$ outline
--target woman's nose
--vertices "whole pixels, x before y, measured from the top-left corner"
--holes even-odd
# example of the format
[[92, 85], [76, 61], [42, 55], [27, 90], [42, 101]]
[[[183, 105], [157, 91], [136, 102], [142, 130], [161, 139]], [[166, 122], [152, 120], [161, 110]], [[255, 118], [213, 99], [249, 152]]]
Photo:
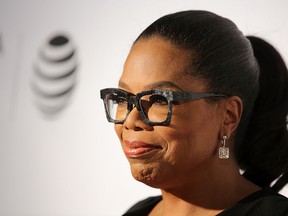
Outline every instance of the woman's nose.
[[125, 122], [124, 121], [123, 125], [126, 129], [133, 130], [138, 130], [136, 131], [143, 130], [152, 130], [153, 128], [153, 127], [145, 123], [142, 119], [139, 112], [135, 106], [134, 105], [130, 112], [127, 116]]

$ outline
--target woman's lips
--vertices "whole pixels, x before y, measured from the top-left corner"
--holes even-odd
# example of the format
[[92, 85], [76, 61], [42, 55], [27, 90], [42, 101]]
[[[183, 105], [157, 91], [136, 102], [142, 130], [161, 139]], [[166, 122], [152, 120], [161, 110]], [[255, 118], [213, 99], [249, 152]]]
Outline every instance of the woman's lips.
[[124, 141], [125, 145], [124, 152], [127, 157], [135, 158], [139, 158], [140, 157], [145, 156], [154, 150], [158, 150], [163, 148], [160, 146], [150, 144], [144, 143], [146, 142], [136, 141], [131, 142], [129, 141]]

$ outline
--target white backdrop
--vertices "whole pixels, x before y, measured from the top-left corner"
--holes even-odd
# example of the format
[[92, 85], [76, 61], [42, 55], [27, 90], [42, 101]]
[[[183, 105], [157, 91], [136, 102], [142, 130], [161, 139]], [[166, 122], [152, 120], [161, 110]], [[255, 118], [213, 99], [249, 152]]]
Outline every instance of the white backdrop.
[[[148, 196], [159, 194], [158, 190], [152, 189], [135, 181], [131, 176], [128, 164], [123, 154], [113, 129], [113, 125], [106, 122], [103, 106], [99, 98], [99, 89], [116, 86], [126, 56], [133, 41], [142, 30], [154, 20], [167, 13], [190, 9], [199, 9], [210, 10], [233, 20], [244, 33], [260, 36], [267, 39], [276, 46], [284, 57], [288, 60], [288, 25], [287, 18], [288, 0], [241, 0], [237, 1], [223, 0], [158, 0], [135, 1], [131, 0], [72, 0], [41, 0], [0, 0], [0, 215], [26, 216], [61, 216], [120, 215], [134, 202]], [[76, 51], [77, 67], [76, 87], [72, 93], [69, 104], [62, 112], [53, 117], [46, 117], [35, 105], [35, 95], [31, 86], [31, 80], [35, 79], [34, 66], [39, 58], [39, 50], [52, 34], [63, 33], [68, 35]], [[288, 195], [287, 186], [281, 193]]]

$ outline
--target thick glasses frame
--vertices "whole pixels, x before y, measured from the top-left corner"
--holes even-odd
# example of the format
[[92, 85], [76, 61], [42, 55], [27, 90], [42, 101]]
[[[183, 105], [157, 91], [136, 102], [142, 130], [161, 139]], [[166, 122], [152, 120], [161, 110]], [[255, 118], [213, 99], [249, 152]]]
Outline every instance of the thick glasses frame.
[[[196, 100], [204, 98], [223, 97], [228, 97], [224, 94], [206, 93], [184, 92], [165, 90], [160, 90], [156, 89], [144, 91], [140, 92], [135, 95], [131, 93], [121, 89], [115, 88], [107, 88], [100, 90], [100, 96], [104, 103], [107, 120], [112, 123], [119, 124], [123, 124], [127, 118], [127, 117], [134, 107], [135, 106], [140, 115], [140, 116], [144, 123], [152, 126], [161, 125], [169, 125], [171, 121], [172, 113], [172, 106], [173, 102], [180, 102], [188, 100]], [[167, 117], [163, 122], [158, 122], [150, 121], [146, 116], [143, 108], [140, 102], [141, 97], [151, 94], [163, 96], [167, 99], [168, 105], [168, 110]], [[122, 120], [118, 120], [112, 119], [109, 113], [108, 109], [107, 96], [107, 95], [111, 94], [116, 94], [127, 99], [127, 112], [125, 118]]]

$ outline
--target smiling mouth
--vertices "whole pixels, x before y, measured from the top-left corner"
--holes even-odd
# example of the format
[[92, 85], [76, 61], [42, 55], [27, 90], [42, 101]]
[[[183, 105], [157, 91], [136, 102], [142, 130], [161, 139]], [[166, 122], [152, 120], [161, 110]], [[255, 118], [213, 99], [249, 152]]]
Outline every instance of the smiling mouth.
[[157, 151], [161, 150], [163, 148], [160, 146], [145, 143], [143, 142], [136, 141], [130, 142], [128, 141], [124, 141], [125, 145], [124, 152], [127, 158], [138, 158], [151, 156]]

